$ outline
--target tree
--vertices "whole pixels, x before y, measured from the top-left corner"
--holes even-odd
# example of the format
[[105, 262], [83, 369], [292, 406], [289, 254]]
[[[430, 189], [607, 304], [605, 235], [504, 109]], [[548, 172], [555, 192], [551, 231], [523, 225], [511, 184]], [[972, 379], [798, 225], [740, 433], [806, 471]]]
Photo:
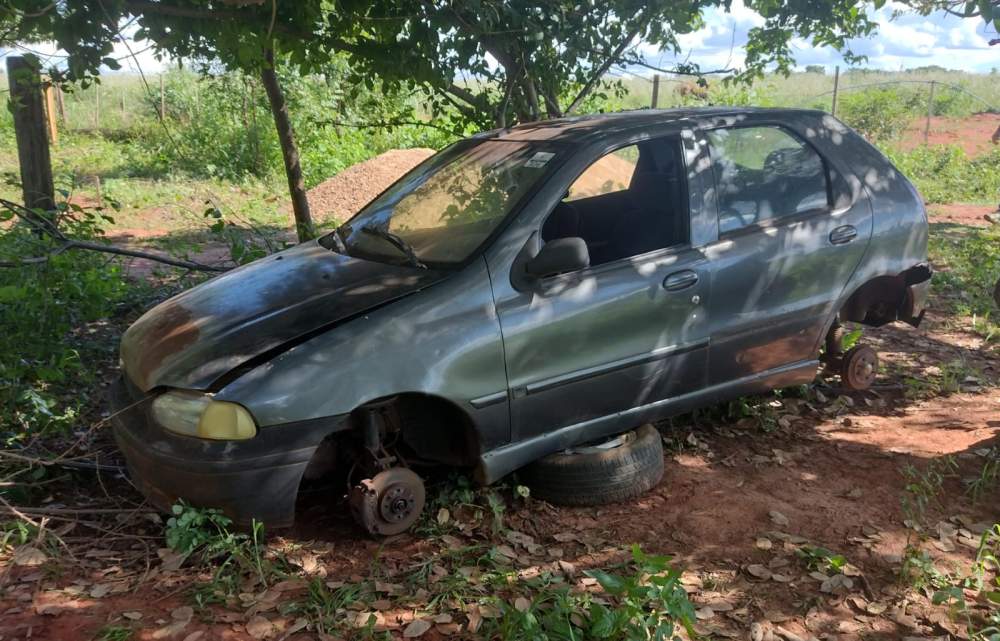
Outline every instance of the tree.
[[311, 238], [314, 233], [303, 181], [298, 150], [288, 117], [286, 103], [274, 71], [275, 56], [285, 53], [304, 73], [327, 61], [335, 50], [315, 36], [322, 33], [326, 7], [324, 2], [283, 2], [259, 0], [185, 1], [107, 0], [6, 0], [0, 6], [0, 43], [51, 40], [68, 53], [67, 68], [50, 70], [54, 81], [77, 81], [85, 86], [94, 80], [102, 65], [115, 69], [120, 65], [111, 55], [116, 41], [126, 41], [120, 25], [138, 23], [133, 39], [151, 41], [159, 53], [166, 56], [220, 62], [225, 66], [259, 75], [267, 93], [282, 150], [299, 240]]
[[[151, 41], [159, 53], [179, 58], [213, 60], [260, 75], [267, 89], [282, 148], [300, 239], [308, 236], [312, 227], [298, 164], [298, 153], [272, 63], [281, 57], [305, 72], [313, 71], [339, 53], [348, 55], [355, 81], [373, 88], [379, 80], [388, 88], [406, 84], [425, 91], [433, 118], [450, 118], [456, 130], [480, 129], [576, 113], [615, 83], [606, 81], [606, 72], [615, 67], [640, 66], [662, 72], [698, 76], [721, 72], [746, 81], [772, 69], [788, 74], [794, 66], [792, 39], [797, 36], [841, 51], [849, 63], [864, 59], [850, 52], [849, 39], [871, 35], [878, 25], [864, 12], [884, 4], [859, 5], [852, 0], [745, 0], [744, 5], [760, 14], [765, 22], [749, 31], [744, 67], [703, 70], [686, 60], [665, 68], [648, 63], [639, 48], [642, 43], [680, 54], [678, 36], [700, 29], [707, 9], [729, 11], [732, 0], [470, 0], [296, 0], [59, 0], [0, 0], [0, 41], [53, 40], [70, 55], [64, 78], [88, 83], [102, 64], [115, 68], [118, 64], [110, 55], [123, 23], [139, 25], [132, 37]], [[909, 0], [916, 11], [946, 10], [1000, 24], [999, 0]]]

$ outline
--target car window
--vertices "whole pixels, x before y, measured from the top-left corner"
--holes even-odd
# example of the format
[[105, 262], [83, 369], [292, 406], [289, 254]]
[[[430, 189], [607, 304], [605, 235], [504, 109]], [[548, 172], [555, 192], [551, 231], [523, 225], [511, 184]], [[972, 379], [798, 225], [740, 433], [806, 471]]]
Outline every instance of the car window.
[[626, 190], [634, 173], [639, 154], [637, 145], [631, 145], [605, 155], [588, 167], [574, 182], [569, 188], [566, 200], [571, 201]]
[[717, 189], [719, 213], [719, 232], [724, 233], [769, 220], [827, 207], [829, 203], [828, 177], [823, 160], [813, 148], [782, 128], [770, 126], [714, 129], [709, 131], [707, 135]]
[[[404, 176], [337, 231], [348, 253], [369, 259], [401, 263], [418, 261], [427, 265], [445, 267], [463, 262], [493, 233], [511, 211], [553, 166], [561, 150], [557, 145], [547, 143], [469, 140], [461, 142], [439, 153]], [[323, 244], [333, 247], [332, 240]]]
[[581, 238], [587, 243], [591, 266], [598, 265], [688, 242], [688, 202], [682, 150], [679, 137], [673, 136], [643, 142], [618, 149], [599, 158], [574, 180], [565, 198], [556, 206], [543, 223], [541, 234], [544, 242], [567, 237]]

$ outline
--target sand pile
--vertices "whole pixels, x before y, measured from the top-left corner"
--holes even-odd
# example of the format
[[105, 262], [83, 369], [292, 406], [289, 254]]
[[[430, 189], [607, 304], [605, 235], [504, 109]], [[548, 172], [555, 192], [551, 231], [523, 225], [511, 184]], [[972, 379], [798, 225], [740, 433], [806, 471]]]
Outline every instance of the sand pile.
[[435, 152], [427, 148], [408, 149], [391, 150], [366, 161], [353, 165], [308, 191], [308, 198], [312, 214], [316, 221], [335, 219], [344, 222], [408, 171]]

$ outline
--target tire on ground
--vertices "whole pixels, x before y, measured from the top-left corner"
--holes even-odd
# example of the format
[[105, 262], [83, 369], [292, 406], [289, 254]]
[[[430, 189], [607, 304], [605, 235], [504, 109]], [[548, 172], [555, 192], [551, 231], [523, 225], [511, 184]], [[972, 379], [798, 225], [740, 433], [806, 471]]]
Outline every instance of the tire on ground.
[[620, 437], [624, 442], [617, 446], [606, 449], [596, 447], [580, 448], [576, 451], [554, 453], [529, 465], [520, 474], [522, 481], [530, 488], [532, 496], [560, 505], [575, 506], [601, 505], [623, 501], [639, 496], [659, 483], [664, 473], [663, 449], [660, 433], [651, 425], [647, 424]]

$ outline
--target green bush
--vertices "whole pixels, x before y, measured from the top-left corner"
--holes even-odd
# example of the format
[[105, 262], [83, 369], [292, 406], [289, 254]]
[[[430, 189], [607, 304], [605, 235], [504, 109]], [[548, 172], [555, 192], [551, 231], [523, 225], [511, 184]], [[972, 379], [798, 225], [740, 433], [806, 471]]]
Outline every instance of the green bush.
[[888, 150], [888, 155], [898, 169], [914, 183], [925, 200], [930, 203], [967, 202], [978, 202], [995, 203], [1000, 195], [1000, 149], [993, 149], [988, 153], [970, 160], [963, 150], [956, 146], [940, 146], [926, 147], [922, 146], [909, 151]]
[[[99, 372], [97, 363], [108, 360], [114, 352], [114, 344], [102, 323], [129, 294], [118, 267], [105, 255], [84, 251], [72, 251], [53, 256], [46, 262], [35, 265], [0, 268], [0, 390], [0, 433], [7, 443], [39, 430], [72, 426], [80, 411], [89, 402], [87, 382], [94, 381]], [[13, 214], [8, 210], [0, 210], [0, 224], [6, 225], [0, 233], [0, 260], [11, 261], [41, 255], [53, 249], [52, 243], [40, 238], [25, 224], [12, 221]], [[97, 238], [100, 213], [73, 206], [65, 208], [56, 220], [65, 233], [77, 238]]]
[[[199, 76], [191, 72], [172, 72], [166, 78], [166, 126], [149, 119], [133, 129], [130, 142], [131, 160], [138, 173], [165, 174], [179, 172], [198, 177], [212, 177], [239, 181], [250, 177], [271, 178], [282, 176], [283, 160], [266, 96], [257, 78], [235, 71], [214, 76]], [[298, 144], [307, 187], [313, 186], [349, 166], [392, 148], [423, 146], [438, 148], [451, 141], [451, 137], [435, 128], [419, 125], [356, 127], [350, 125], [389, 123], [401, 120], [400, 114], [409, 114], [410, 107], [402, 94], [377, 85], [369, 90], [343, 81], [347, 71], [343, 65], [332, 65], [323, 76], [300, 76], [286, 69], [278, 70]], [[150, 110], [158, 108], [159, 96], [148, 96]]]
[[839, 99], [838, 117], [871, 141], [882, 141], [896, 137], [904, 131], [912, 119], [918, 112], [919, 96], [911, 90], [897, 87], [877, 87], [855, 92], [843, 93]]

